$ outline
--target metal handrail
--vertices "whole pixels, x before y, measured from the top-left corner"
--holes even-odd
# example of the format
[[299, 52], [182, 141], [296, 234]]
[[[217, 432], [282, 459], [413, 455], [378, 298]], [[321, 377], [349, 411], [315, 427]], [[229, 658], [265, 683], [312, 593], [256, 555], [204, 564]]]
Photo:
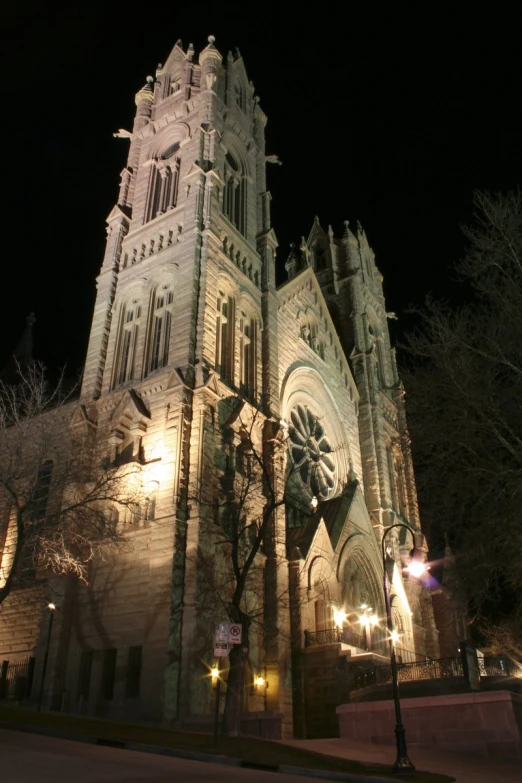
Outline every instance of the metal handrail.
[[[444, 659], [428, 660], [422, 662], [417, 662], [397, 664], [399, 681], [416, 681], [438, 679], [444, 679], [456, 677], [464, 677], [462, 662], [460, 658], [448, 658]], [[392, 683], [392, 671], [390, 665], [383, 665], [369, 668], [356, 674], [353, 691], [372, 685], [380, 685]]]

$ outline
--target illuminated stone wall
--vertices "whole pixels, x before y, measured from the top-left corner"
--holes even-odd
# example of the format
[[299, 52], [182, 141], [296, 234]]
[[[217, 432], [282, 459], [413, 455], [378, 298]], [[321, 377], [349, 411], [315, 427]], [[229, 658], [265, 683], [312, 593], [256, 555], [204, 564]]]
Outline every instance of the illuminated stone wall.
[[[100, 272], [77, 423], [88, 430], [92, 449], [111, 460], [124, 453], [137, 464], [156, 499], [153, 518], [119, 518], [129, 548], [92, 565], [88, 588], [71, 581], [64, 589], [62, 611], [53, 640], [49, 700], [60, 701], [68, 710], [125, 718], [164, 720], [173, 726], [211, 713], [212, 698], [204, 664], [213, 661], [213, 624], [226, 619], [221, 612], [210, 613], [196, 551], [212, 555], [210, 506], [201, 501], [202, 491], [211, 493], [224, 469], [224, 407], [239, 399], [261, 417], [294, 426], [293, 416], [312, 416], [328, 487], [314, 516], [310, 507], [314, 490], [304, 470], [292, 485], [302, 512], [315, 533], [307, 543], [279, 508], [272, 537], [258, 558], [268, 577], [257, 588], [265, 613], [265, 626], [251, 631], [251, 671], [265, 671], [270, 684], [266, 696], [246, 693], [246, 708], [283, 716], [283, 733], [291, 735], [296, 683], [292, 684], [292, 660], [303, 646], [303, 634], [351, 599], [347, 585], [353, 562], [361, 563], [361, 585], [382, 615], [380, 538], [385, 527], [398, 517], [418, 526], [416, 496], [399, 381], [390, 344], [381, 278], [362, 228], [337, 238], [315, 221], [308, 239], [287, 261], [290, 280], [277, 289], [275, 277], [276, 238], [271, 226], [264, 137], [265, 118], [239, 55], [223, 58], [211, 41], [199, 55], [176, 44], [167, 61], [137, 94], [134, 127], [117, 143], [130, 145], [117, 201], [109, 216], [107, 246]], [[395, 593], [408, 642], [422, 654], [437, 647], [429, 598], [401, 580], [399, 568]], [[142, 646], [142, 668], [139, 695], [128, 696], [129, 649]], [[79, 694], [80, 661], [88, 651], [93, 651], [89, 699]], [[106, 650], [116, 650], [114, 688], [111, 698], [103, 698]], [[28, 613], [24, 646], [37, 648], [38, 630]], [[248, 390], [245, 386], [245, 322], [251, 344]], [[392, 552], [399, 566], [409, 547], [395, 539]], [[219, 347], [226, 336], [227, 353]]]

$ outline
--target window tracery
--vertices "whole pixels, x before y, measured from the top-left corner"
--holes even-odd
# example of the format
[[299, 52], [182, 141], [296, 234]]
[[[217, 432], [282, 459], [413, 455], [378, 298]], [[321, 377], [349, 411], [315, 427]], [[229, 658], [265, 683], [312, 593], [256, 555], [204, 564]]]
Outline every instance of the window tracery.
[[164, 285], [154, 293], [152, 316], [148, 352], [148, 373], [164, 367], [168, 364], [169, 347], [171, 328], [173, 305], [173, 290], [166, 285]]
[[235, 303], [234, 298], [224, 291], [219, 290], [216, 306], [216, 349], [215, 364], [216, 368], [223, 380], [229, 381], [233, 381], [234, 353], [234, 335]]
[[152, 163], [149, 185], [149, 195], [145, 223], [151, 220], [177, 205], [179, 181], [180, 157], [175, 155], [179, 148], [179, 142], [175, 142], [167, 147], [163, 153]]
[[291, 423], [289, 429], [290, 451], [292, 462], [302, 481], [309, 489], [313, 496], [325, 498], [329, 497], [335, 488], [337, 467], [332, 447], [325, 431], [323, 424], [307, 405], [297, 404], [290, 413]]
[[128, 382], [134, 378], [135, 364], [141, 314], [141, 309], [139, 304], [135, 299], [131, 303], [122, 305], [120, 317], [119, 332], [117, 339], [116, 359], [113, 383], [113, 388]]
[[241, 390], [244, 395], [250, 398], [255, 397], [256, 383], [256, 321], [254, 317], [246, 312], [241, 311], [240, 322], [240, 378]]
[[246, 171], [242, 161], [234, 156], [228, 151], [225, 158], [224, 177], [225, 185], [223, 191], [223, 213], [234, 226], [244, 235], [246, 234], [247, 190], [247, 180]]

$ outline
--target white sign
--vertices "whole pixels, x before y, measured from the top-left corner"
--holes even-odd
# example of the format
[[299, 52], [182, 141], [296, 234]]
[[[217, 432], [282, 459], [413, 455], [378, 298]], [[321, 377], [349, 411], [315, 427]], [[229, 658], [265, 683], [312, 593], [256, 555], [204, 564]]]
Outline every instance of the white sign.
[[228, 632], [228, 644], [240, 644], [242, 640], [242, 624], [230, 624]]
[[216, 644], [221, 643], [228, 643], [229, 627], [229, 623], [218, 623], [216, 627], [215, 640]]
[[221, 657], [226, 657], [228, 654], [228, 646], [226, 643], [222, 643], [216, 642], [214, 648], [214, 656], [218, 658]]

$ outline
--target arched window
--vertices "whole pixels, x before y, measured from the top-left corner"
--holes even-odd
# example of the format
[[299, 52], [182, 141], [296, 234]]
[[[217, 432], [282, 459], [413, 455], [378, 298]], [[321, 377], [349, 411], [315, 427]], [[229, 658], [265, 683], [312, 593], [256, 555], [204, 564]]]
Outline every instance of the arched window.
[[53, 469], [54, 465], [52, 460], [45, 460], [39, 468], [34, 487], [32, 499], [31, 520], [36, 521], [44, 519], [46, 515], [52, 478]]
[[135, 299], [132, 303], [123, 305], [121, 311], [118, 336], [117, 341], [115, 369], [113, 383], [113, 389], [133, 379], [134, 375], [135, 363], [141, 313], [140, 305]]
[[223, 380], [233, 381], [234, 373], [234, 314], [235, 306], [234, 299], [225, 292], [219, 290], [216, 307], [217, 312], [216, 319], [216, 354], [215, 365]]
[[226, 154], [225, 162], [225, 169], [224, 173], [225, 185], [223, 195], [223, 213], [234, 226], [245, 236], [246, 232], [247, 194], [246, 172], [242, 162], [237, 159], [230, 152]]
[[327, 266], [327, 254], [325, 246], [321, 242], [317, 242], [313, 245], [312, 250], [313, 267], [316, 272], [324, 270]]
[[164, 151], [159, 159], [155, 161], [151, 168], [149, 183], [149, 189], [146, 213], [146, 222], [151, 220], [176, 206], [178, 193], [180, 161], [180, 157], [176, 157], [175, 154], [179, 148], [179, 142], [175, 142]]
[[251, 399], [255, 397], [256, 385], [256, 320], [252, 316], [242, 310], [240, 320], [240, 378], [241, 390], [243, 394]]
[[165, 367], [168, 363], [168, 358], [172, 316], [173, 302], [173, 291], [167, 286], [163, 286], [154, 293], [152, 315], [148, 349], [148, 361], [147, 372], [149, 373], [160, 368]]

